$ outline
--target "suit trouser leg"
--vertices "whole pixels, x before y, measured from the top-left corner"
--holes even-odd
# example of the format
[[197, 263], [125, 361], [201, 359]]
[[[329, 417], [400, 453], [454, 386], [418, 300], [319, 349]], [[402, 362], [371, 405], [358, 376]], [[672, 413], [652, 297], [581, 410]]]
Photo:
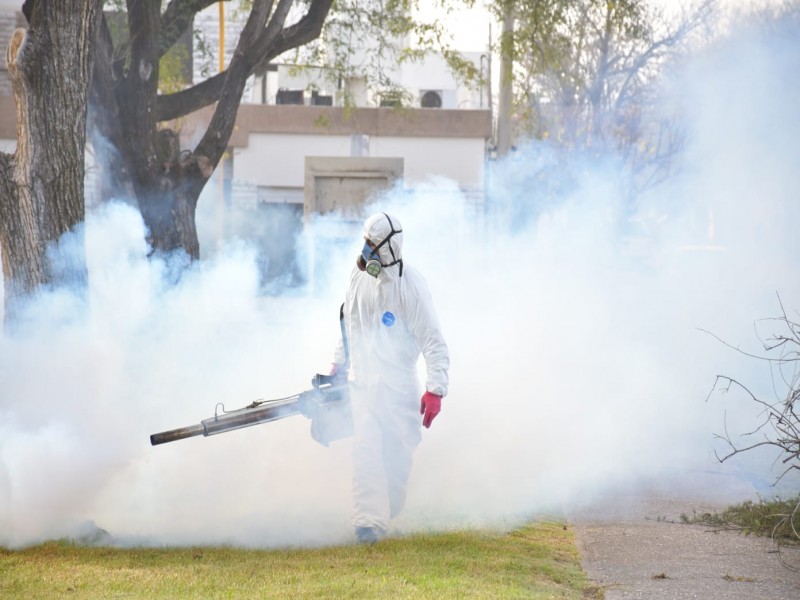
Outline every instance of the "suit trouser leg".
[[406, 410], [385, 411], [380, 416], [366, 404], [355, 401], [353, 405], [354, 420], [353, 467], [353, 492], [354, 514], [353, 523], [355, 527], [376, 527], [383, 531], [388, 528], [389, 520], [400, 512], [405, 505], [407, 485], [412, 465], [414, 452], [421, 438], [420, 427], [416, 411]]

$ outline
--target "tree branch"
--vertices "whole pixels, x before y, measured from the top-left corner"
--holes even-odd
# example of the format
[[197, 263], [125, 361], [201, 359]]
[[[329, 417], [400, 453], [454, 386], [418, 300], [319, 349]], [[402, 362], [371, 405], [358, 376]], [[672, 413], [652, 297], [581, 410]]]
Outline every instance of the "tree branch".
[[[161, 35], [159, 41], [159, 57], [162, 57], [177, 41], [184, 33], [197, 13], [218, 2], [220, 0], [171, 0], [168, 5], [162, 16], [162, 20]], [[221, 0], [227, 2], [230, 0]]]
[[[789, 330], [789, 335], [779, 335], [774, 338], [780, 342], [765, 345], [767, 351], [779, 349], [780, 353], [777, 358], [768, 356], [758, 356], [733, 348], [744, 355], [766, 361], [771, 365], [777, 365], [783, 383], [788, 390], [782, 399], [770, 403], [760, 398], [740, 382], [728, 376], [718, 375], [707, 398], [716, 390], [727, 394], [733, 385], [745, 392], [749, 399], [763, 408], [763, 419], [752, 431], [739, 434], [736, 439], [741, 440], [759, 433], [763, 435], [763, 439], [752, 443], [740, 445], [734, 438], [728, 430], [726, 421], [723, 433], [714, 436], [725, 442], [730, 451], [721, 456], [715, 452], [720, 463], [738, 454], [762, 447], [769, 446], [779, 449], [775, 462], [785, 465], [785, 469], [777, 476], [776, 483], [792, 471], [800, 469], [800, 420], [794, 404], [800, 396], [800, 375], [797, 370], [800, 355], [796, 349], [800, 346], [799, 325], [788, 319], [784, 308], [781, 303], [782, 318], [773, 319], [783, 323]], [[790, 377], [783, 377], [783, 367], [789, 364], [793, 365]], [[734, 347], [714, 336], [726, 346]], [[773, 387], [776, 378], [773, 371]], [[719, 382], [726, 382], [721, 387]], [[780, 396], [776, 389], [776, 396]]]
[[159, 95], [156, 106], [157, 118], [159, 122], [175, 119], [189, 114], [216, 102], [220, 95], [224, 85], [227, 71], [223, 71], [185, 90], [165, 95]]
[[[280, 31], [274, 43], [274, 48], [256, 46], [259, 53], [263, 52], [262, 59], [255, 64], [270, 60], [291, 49], [307, 44], [320, 36], [323, 26], [331, 8], [333, 0], [315, 0], [304, 17], [295, 24]], [[265, 45], [269, 42], [265, 36], [261, 43]]]
[[[252, 54], [249, 51], [260, 32], [265, 30], [265, 26], [273, 4], [272, 0], [254, 0], [248, 19], [240, 36], [230, 64], [226, 72], [225, 80], [221, 94], [208, 128], [195, 150], [195, 154], [209, 158], [212, 165], [216, 165], [226, 148], [232, 132], [244, 87], [254, 65]], [[277, 8], [272, 15], [267, 31], [281, 29], [291, 6], [294, 0], [280, 0]]]
[[[330, 11], [333, 0], [313, 0], [304, 16], [295, 24], [281, 29], [275, 33], [271, 32], [268, 27], [240, 51], [247, 56], [247, 77], [253, 74], [257, 65], [267, 62], [287, 51], [305, 44], [319, 37], [326, 18]], [[159, 96], [156, 109], [158, 121], [171, 120], [194, 112], [219, 100], [223, 91], [230, 66], [227, 70], [211, 77], [188, 89], [172, 94]]]

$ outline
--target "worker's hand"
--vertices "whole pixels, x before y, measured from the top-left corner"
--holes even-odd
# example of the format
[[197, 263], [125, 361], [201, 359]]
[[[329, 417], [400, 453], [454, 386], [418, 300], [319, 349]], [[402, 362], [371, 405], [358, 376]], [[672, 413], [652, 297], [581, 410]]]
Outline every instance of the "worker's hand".
[[433, 420], [439, 413], [441, 409], [441, 404], [442, 396], [426, 391], [421, 398], [421, 403], [420, 414], [424, 415], [422, 424], [425, 428], [429, 428]]
[[325, 375], [318, 373], [313, 377], [311, 382], [313, 387], [317, 388], [323, 385], [333, 384], [334, 385], [344, 383], [347, 378], [347, 371], [343, 366], [333, 363], [330, 370], [329, 374]]
[[341, 365], [336, 363], [332, 363], [331, 368], [329, 375], [333, 378], [334, 383], [341, 383], [347, 381], [347, 370], [344, 365]]

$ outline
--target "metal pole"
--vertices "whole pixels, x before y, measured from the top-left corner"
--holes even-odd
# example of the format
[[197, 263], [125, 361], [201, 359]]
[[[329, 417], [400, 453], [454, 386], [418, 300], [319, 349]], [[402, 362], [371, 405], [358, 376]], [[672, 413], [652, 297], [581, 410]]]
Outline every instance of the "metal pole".
[[[484, 61], [488, 57], [484, 54], [480, 54], [480, 76], [483, 81], [485, 76]], [[479, 108], [483, 110], [483, 97], [485, 82], [481, 81], [479, 88]]]
[[495, 129], [494, 124], [493, 99], [492, 86], [492, 24], [489, 23], [488, 57], [487, 74], [488, 84], [487, 82], [488, 102], [488, 107], [490, 114], [490, 121], [492, 134], [492, 144], [494, 147], [496, 140], [494, 133]]
[[[218, 186], [218, 195], [216, 207], [216, 235], [218, 247], [222, 245], [224, 234], [225, 208], [225, 154], [219, 162], [217, 171], [219, 181]], [[218, 48], [219, 55], [218, 60], [218, 69], [221, 74], [225, 69], [225, 19], [224, 2], [221, 0], [218, 3], [219, 24], [218, 29], [219, 33], [218, 38], [219, 43]]]
[[511, 146], [512, 87], [514, 15], [513, 8], [508, 7], [504, 16], [500, 47], [501, 53], [501, 64], [497, 133], [497, 151], [498, 157], [506, 156], [510, 150]]
[[224, 71], [225, 67], [225, 22], [224, 3], [222, 0], [218, 3], [219, 13], [219, 62], [218, 60], [219, 68], [219, 72]]

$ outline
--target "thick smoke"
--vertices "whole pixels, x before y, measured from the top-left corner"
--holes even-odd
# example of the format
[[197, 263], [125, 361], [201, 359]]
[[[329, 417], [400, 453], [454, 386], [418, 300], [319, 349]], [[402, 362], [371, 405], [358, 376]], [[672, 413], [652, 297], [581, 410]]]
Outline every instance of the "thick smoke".
[[[405, 258], [428, 278], [452, 353], [451, 388], [440, 415], [417, 451], [406, 512], [395, 523], [400, 531], [513, 522], [546, 510], [577, 508], [595, 497], [661, 481], [680, 487], [687, 473], [711, 472], [707, 479], [721, 495], [727, 481], [748, 480], [765, 487], [778, 475], [770, 456], [716, 465], [714, 433], [751, 427], [758, 423], [758, 408], [744, 400], [709, 393], [717, 373], [731, 374], [765, 395], [774, 394], [768, 367], [725, 346], [702, 328], [745, 350], [759, 351], [754, 322], [778, 314], [777, 293], [790, 311], [800, 306], [797, 188], [800, 161], [795, 142], [799, 134], [798, 37], [774, 35], [769, 42], [746, 36], [699, 57], [684, 69], [669, 95], [691, 132], [678, 177], [631, 206], [625, 176], [613, 160], [572, 162], [571, 179], [553, 199], [536, 187], [536, 174], [559, 164], [544, 146], [530, 145], [493, 171], [487, 205], [472, 207], [449, 182], [433, 181], [422, 192], [393, 192], [372, 208], [390, 210], [404, 223]], [[0, 338], [0, 544], [14, 547], [103, 528], [120, 544], [227, 543], [258, 546], [341, 543], [351, 540], [349, 440], [323, 447], [310, 440], [307, 421], [300, 416], [239, 431], [150, 447], [149, 434], [194, 423], [212, 415], [218, 401], [233, 409], [257, 399], [287, 396], [307, 388], [314, 372], [327, 370], [339, 334], [338, 309], [360, 241], [360, 224], [319, 217], [306, 224], [296, 239], [298, 264], [311, 283], [265, 294], [257, 249], [243, 242], [227, 242], [175, 282], [169, 263], [147, 260], [142, 221], [130, 206], [112, 203], [94, 209], [85, 226], [90, 275], [89, 309], [62, 290], [44, 295], [30, 308], [31, 324], [23, 331]]]

